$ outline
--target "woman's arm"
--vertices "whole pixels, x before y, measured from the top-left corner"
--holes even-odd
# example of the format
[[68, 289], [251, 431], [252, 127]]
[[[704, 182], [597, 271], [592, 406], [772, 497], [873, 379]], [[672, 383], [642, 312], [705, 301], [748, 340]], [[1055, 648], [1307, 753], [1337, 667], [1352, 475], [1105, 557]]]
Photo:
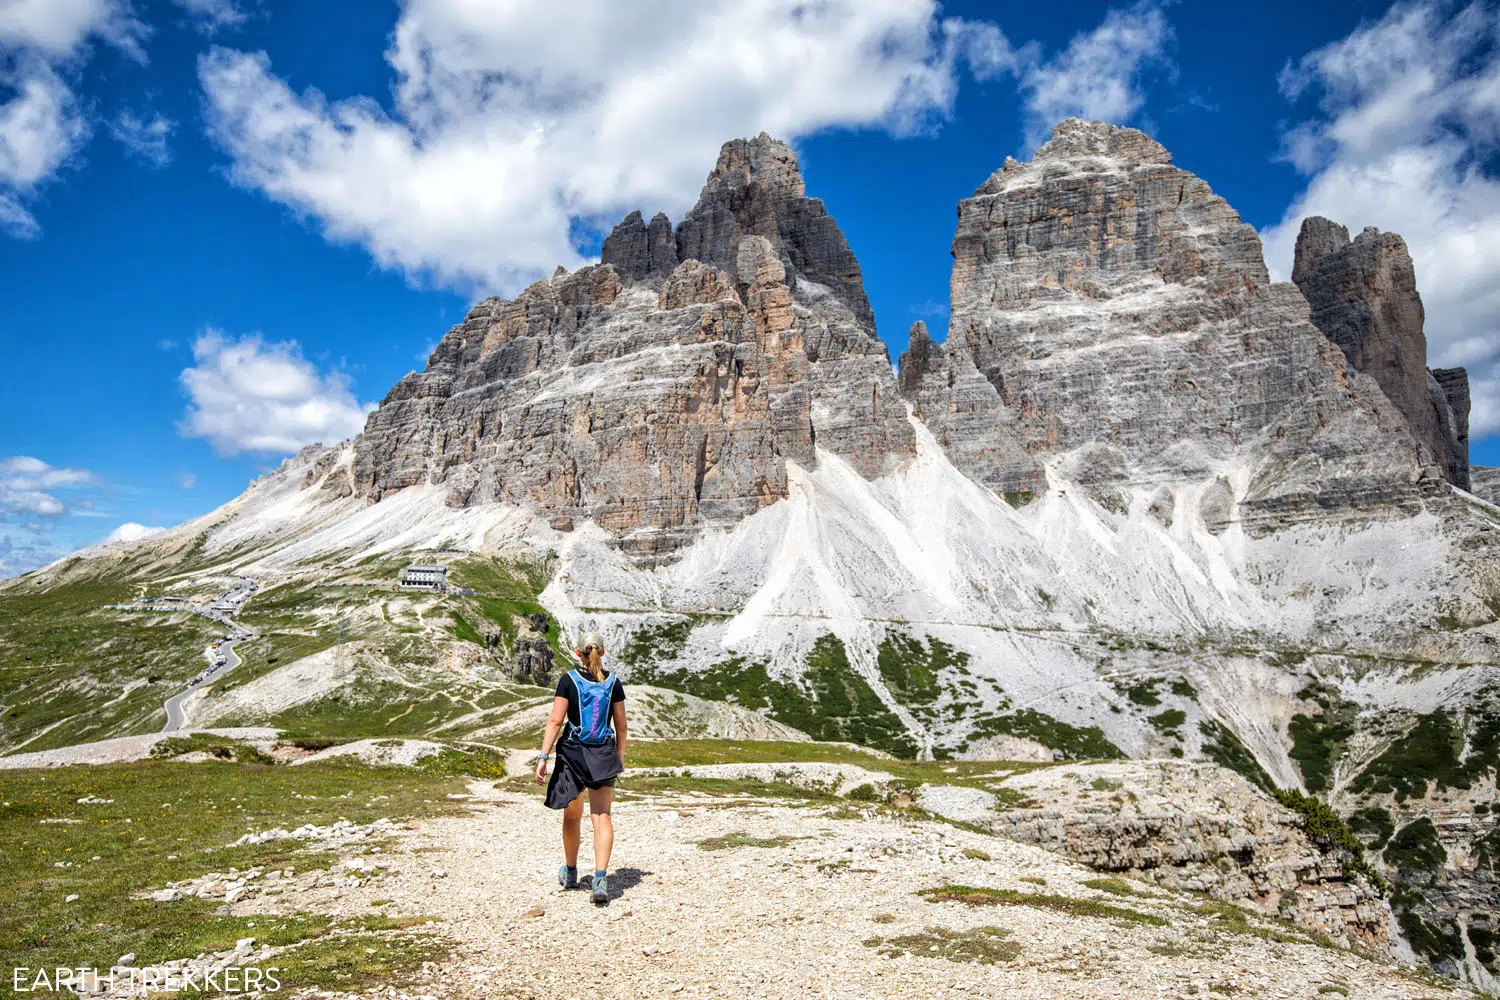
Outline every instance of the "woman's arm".
[[614, 703], [612, 709], [612, 717], [615, 731], [617, 747], [617, 753], [623, 766], [625, 755], [627, 732], [626, 719], [623, 700]]
[[552, 750], [567, 714], [568, 702], [567, 697], [557, 696], [554, 700], [552, 710], [546, 724], [540, 751], [543, 758], [537, 762], [536, 784], [544, 784], [547, 775], [548, 763], [546, 757]]

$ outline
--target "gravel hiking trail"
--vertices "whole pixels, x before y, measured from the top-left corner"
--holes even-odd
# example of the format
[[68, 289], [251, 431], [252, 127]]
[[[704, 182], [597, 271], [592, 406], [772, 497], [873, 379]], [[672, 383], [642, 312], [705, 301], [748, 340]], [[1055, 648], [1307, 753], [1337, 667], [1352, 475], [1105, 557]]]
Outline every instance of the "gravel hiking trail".
[[[642, 998], [1072, 998], [1189, 997], [1325, 998], [1330, 995], [1387, 1000], [1455, 995], [1452, 988], [1353, 953], [1314, 944], [1285, 926], [1256, 920], [1253, 929], [1226, 923], [1202, 898], [1133, 883], [1101, 893], [1097, 873], [1039, 849], [953, 826], [852, 803], [712, 795], [686, 790], [632, 795], [626, 778], [614, 812], [617, 834], [608, 907], [593, 907], [586, 891], [562, 891], [554, 876], [560, 860], [559, 815], [542, 807], [539, 793], [518, 793], [488, 782], [471, 782], [468, 815], [417, 820], [377, 859], [390, 870], [367, 879], [245, 900], [246, 911], [311, 909], [348, 915], [434, 916], [453, 949], [442, 961], [425, 965], [416, 982], [361, 991], [365, 997]], [[999, 890], [1000, 905], [928, 901], [918, 893], [950, 884]], [[579, 870], [592, 870], [586, 818]]]

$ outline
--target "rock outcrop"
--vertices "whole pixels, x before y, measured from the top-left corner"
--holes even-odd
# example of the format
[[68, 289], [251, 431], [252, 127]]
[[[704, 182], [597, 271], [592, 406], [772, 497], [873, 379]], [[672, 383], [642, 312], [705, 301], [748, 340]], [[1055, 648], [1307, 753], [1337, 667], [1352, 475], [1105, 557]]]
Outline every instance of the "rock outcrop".
[[505, 500], [539, 509], [562, 531], [592, 519], [644, 563], [666, 558], [707, 524], [731, 524], [788, 494], [786, 462], [812, 468], [821, 449], [838, 455], [867, 477], [898, 470], [914, 452], [914, 436], [882, 342], [877, 340], [858, 265], [832, 218], [805, 191], [793, 152], [765, 135], [727, 143], [697, 205], [667, 239], [667, 219], [659, 215], [648, 225], [634, 212], [606, 240], [602, 264], [537, 282], [514, 300], [485, 299], [442, 339], [424, 370], [400, 381], [368, 420], [354, 467], [355, 485], [371, 501], [417, 483], [443, 484], [453, 506]]
[[513, 680], [547, 686], [552, 682], [554, 659], [552, 650], [547, 641], [547, 632], [551, 624], [549, 615], [539, 613], [519, 616], [515, 619], [518, 627], [506, 673]]
[[1471, 471], [1471, 480], [1470, 489], [1473, 494], [1491, 503], [1500, 505], [1500, 468], [1479, 466], [1472, 466]]
[[667, 215], [658, 212], [647, 226], [638, 210], [633, 211], [619, 224], [604, 241], [601, 250], [601, 263], [613, 266], [622, 279], [628, 282], [663, 280], [674, 270], [679, 261], [673, 229]]
[[1415, 439], [1427, 448], [1450, 482], [1468, 488], [1468, 382], [1464, 368], [1428, 371], [1423, 306], [1417, 287], [1414, 266], [1403, 238], [1368, 227], [1351, 241], [1346, 227], [1319, 216], [1304, 220], [1297, 242], [1293, 280], [1308, 300], [1314, 324], [1340, 348], [1356, 370], [1370, 375], [1406, 418]]
[[1469, 379], [1465, 368], [1429, 369], [1429, 388], [1433, 410], [1438, 415], [1438, 437], [1447, 447], [1448, 480], [1463, 489], [1471, 489], [1471, 468], [1469, 464], [1469, 415], [1471, 403]]
[[1000, 835], [1053, 850], [1101, 871], [1124, 872], [1163, 886], [1200, 892], [1320, 931], [1338, 943], [1386, 954], [1390, 946], [1390, 907], [1366, 878], [1347, 875], [1339, 859], [1315, 846], [1306, 835], [1302, 817], [1276, 803], [1238, 775], [1212, 764], [1158, 760], [1111, 762], [1029, 771], [1007, 779], [1004, 786], [1020, 803], [988, 816], [982, 824]]
[[1027, 164], [1011, 159], [960, 205], [951, 283], [952, 313], [947, 342], [940, 348], [917, 336], [903, 361], [902, 388], [961, 469], [997, 490], [1025, 489], [1041, 464], [1114, 504], [1123, 503], [1115, 489], [1219, 480], [1225, 491], [1212, 518], [1219, 526], [1239, 520], [1256, 532], [1332, 512], [1395, 507], [1414, 509], [1420, 496], [1441, 484], [1420, 483], [1421, 466], [1402, 417], [1370, 383], [1349, 371], [1343, 357], [1310, 321], [1306, 302], [1293, 285], [1270, 283], [1257, 234], [1198, 177], [1174, 167], [1165, 148], [1137, 130], [1069, 119]]

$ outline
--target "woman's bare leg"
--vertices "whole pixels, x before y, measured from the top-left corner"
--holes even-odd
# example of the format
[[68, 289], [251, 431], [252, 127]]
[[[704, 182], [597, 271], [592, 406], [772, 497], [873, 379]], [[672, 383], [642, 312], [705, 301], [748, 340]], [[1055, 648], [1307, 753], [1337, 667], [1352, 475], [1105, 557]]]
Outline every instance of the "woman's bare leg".
[[[594, 865], [596, 870], [607, 871], [613, 844], [612, 810], [613, 786], [588, 790], [594, 850]], [[574, 850], [576, 854], [577, 835], [575, 832]]]
[[581, 792], [563, 811], [562, 833], [566, 864], [570, 867], [576, 868], [581, 836], [581, 821], [583, 810], [583, 795]]

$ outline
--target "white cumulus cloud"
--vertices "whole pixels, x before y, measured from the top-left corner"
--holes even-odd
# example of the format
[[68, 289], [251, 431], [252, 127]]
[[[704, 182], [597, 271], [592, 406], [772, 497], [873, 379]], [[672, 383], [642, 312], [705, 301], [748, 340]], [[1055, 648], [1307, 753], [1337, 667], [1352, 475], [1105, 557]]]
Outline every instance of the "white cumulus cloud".
[[1034, 148], [1044, 142], [1055, 124], [1069, 117], [1103, 120], [1121, 124], [1131, 121], [1144, 106], [1143, 76], [1150, 68], [1167, 65], [1166, 49], [1174, 36], [1160, 5], [1152, 1], [1109, 11], [1101, 24], [1093, 30], [1077, 34], [1065, 49], [1049, 60], [1036, 60], [1034, 49], [1027, 53], [1032, 59], [1019, 70], [1027, 115], [1027, 143]]
[[348, 376], [338, 371], [323, 373], [303, 356], [296, 342], [266, 343], [258, 335], [234, 339], [212, 329], [199, 336], [193, 346], [195, 365], [181, 372], [180, 382], [190, 401], [179, 429], [186, 436], [207, 439], [222, 456], [244, 453], [287, 453], [313, 442], [335, 442], [358, 434], [375, 403], [361, 404], [355, 399]]
[[723, 140], [764, 130], [790, 139], [832, 126], [875, 126], [905, 131], [947, 113], [955, 96], [957, 67], [969, 61], [993, 75], [1014, 57], [996, 28], [940, 18], [935, 0], [641, 0], [584, 0], [566, 5], [462, 0], [406, 0], [386, 56], [396, 78], [390, 109], [370, 97], [331, 101], [315, 90], [298, 92], [276, 75], [267, 55], [215, 48], [199, 62], [212, 134], [232, 159], [234, 179], [315, 219], [332, 239], [366, 246], [380, 264], [463, 288], [512, 292], [559, 264], [572, 268], [585, 263], [575, 242], [576, 224], [608, 226], [633, 207], [680, 212], [690, 206]]
[[82, 468], [54, 466], [38, 458], [18, 455], [0, 459], [0, 578], [23, 573], [47, 564], [64, 554], [68, 547], [60, 544], [56, 536], [58, 526], [65, 515], [90, 513], [93, 504], [88, 495], [97, 495], [101, 484], [97, 476]]
[[148, 526], [135, 522], [126, 522], [117, 527], [106, 536], [100, 544], [127, 543], [135, 542], [154, 535], [164, 533], [167, 529], [163, 527]]
[[1463, 7], [1436, 2], [1395, 3], [1383, 17], [1289, 65], [1281, 76], [1282, 89], [1291, 100], [1317, 101], [1315, 114], [1286, 132], [1285, 156], [1310, 178], [1279, 224], [1263, 232], [1269, 267], [1279, 280], [1289, 275], [1301, 220], [1310, 215], [1323, 215], [1358, 231], [1367, 225], [1402, 234], [1411, 249], [1425, 310], [1430, 365], [1469, 367], [1473, 394], [1471, 435], [1480, 437], [1500, 431], [1500, 180], [1492, 169], [1500, 138], [1500, 9], [1479, 2]]
[[190, 14], [201, 30], [208, 34], [212, 34], [220, 29], [238, 26], [247, 20], [249, 15], [241, 4], [235, 0], [173, 0], [177, 5]]
[[28, 456], [13, 456], [0, 461], [0, 521], [7, 521], [12, 518], [57, 517], [67, 512], [67, 503], [56, 495], [58, 489], [91, 485], [97, 481], [93, 474], [84, 469], [55, 467], [41, 460]]
[[0, 224], [16, 238], [34, 238], [41, 230], [28, 206], [37, 193], [89, 139], [92, 129], [67, 78], [85, 59], [91, 42], [101, 39], [143, 60], [140, 42], [148, 30], [134, 17], [129, 0], [3, 0], [0, 4], [0, 90], [12, 95], [0, 108]]
[[167, 141], [176, 127], [176, 123], [157, 112], [146, 112], [139, 114], [129, 109], [124, 109], [108, 125], [112, 136], [123, 145], [128, 153], [157, 168], [165, 167], [171, 161], [171, 151]]
[[1048, 61], [1035, 43], [1014, 47], [997, 25], [941, 16], [936, 0], [664, 0], [583, 0], [565, 5], [463, 0], [404, 0], [386, 57], [395, 77], [389, 103], [367, 96], [332, 102], [316, 90], [296, 91], [275, 73], [268, 55], [216, 47], [199, 61], [212, 135], [231, 158], [234, 180], [300, 212], [334, 240], [363, 246], [385, 267], [468, 291], [514, 292], [558, 265], [581, 266], [579, 230], [604, 230], [633, 207], [679, 214], [691, 205], [723, 140], [764, 130], [790, 140], [834, 127], [879, 127], [898, 133], [923, 130], [950, 112], [964, 68], [980, 78], [1015, 77], [1028, 107], [1028, 135], [1043, 137], [1056, 120], [1076, 114], [1125, 122], [1140, 112], [1143, 71], [1162, 60], [1172, 32], [1155, 1], [1119, 8]]
[[57, 64], [73, 59], [91, 37], [97, 37], [121, 47], [133, 55], [140, 57], [140, 42], [148, 30], [135, 16], [129, 0], [5, 0], [0, 6], [0, 48], [9, 51], [27, 50]]

